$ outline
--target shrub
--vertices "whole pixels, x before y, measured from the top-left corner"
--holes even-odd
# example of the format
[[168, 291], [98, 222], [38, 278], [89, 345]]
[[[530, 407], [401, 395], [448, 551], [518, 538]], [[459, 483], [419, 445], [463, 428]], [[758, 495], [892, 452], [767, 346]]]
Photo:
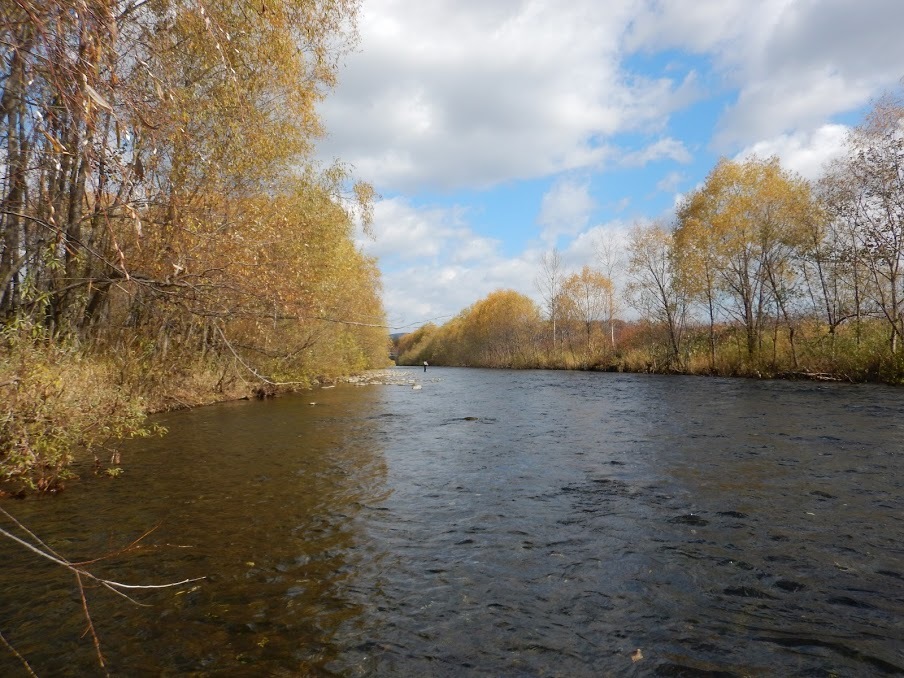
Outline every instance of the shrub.
[[115, 384], [110, 364], [101, 359], [85, 355], [69, 343], [50, 340], [35, 326], [20, 323], [6, 328], [0, 334], [0, 481], [41, 492], [53, 492], [61, 489], [65, 480], [74, 476], [69, 467], [78, 452], [88, 454], [102, 450], [113, 441], [128, 437], [149, 435], [161, 429], [145, 426], [145, 411], [141, 400]]

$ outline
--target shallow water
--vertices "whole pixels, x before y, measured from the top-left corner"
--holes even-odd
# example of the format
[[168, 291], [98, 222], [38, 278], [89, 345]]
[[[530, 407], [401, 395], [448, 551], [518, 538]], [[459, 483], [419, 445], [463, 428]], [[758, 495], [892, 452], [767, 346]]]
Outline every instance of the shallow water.
[[[138, 592], [141, 608], [97, 588], [87, 591], [92, 617], [113, 675], [563, 676], [658, 675], [862, 676], [904, 674], [904, 390], [889, 387], [540, 371], [523, 372], [432, 368], [428, 373], [404, 371], [424, 386], [339, 387], [266, 402], [233, 403], [165, 416], [167, 437], [125, 445], [122, 478], [94, 478], [90, 473], [57, 498], [3, 504], [69, 559], [85, 559], [116, 551], [157, 525], [136, 549], [92, 566], [97, 572], [126, 582], [153, 583], [205, 576], [204, 581], [171, 590]], [[42, 676], [99, 674], [74, 581], [7, 541], [0, 543], [0, 630]], [[0, 648], [0, 675], [18, 675], [22, 668]]]

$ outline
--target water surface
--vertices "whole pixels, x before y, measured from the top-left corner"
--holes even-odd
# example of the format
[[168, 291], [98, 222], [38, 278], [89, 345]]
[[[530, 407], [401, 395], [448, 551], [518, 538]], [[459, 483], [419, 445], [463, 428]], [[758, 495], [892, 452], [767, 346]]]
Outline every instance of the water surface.
[[[431, 368], [430, 372], [404, 371], [423, 386], [338, 387], [265, 402], [230, 403], [166, 416], [167, 437], [127, 444], [122, 478], [85, 478], [57, 498], [3, 504], [70, 559], [86, 559], [115, 551], [157, 526], [134, 550], [93, 566], [97, 573], [140, 584], [204, 576], [204, 581], [177, 589], [135, 595], [151, 607], [136, 607], [99, 589], [88, 590], [90, 609], [113, 675], [535, 676], [664, 675], [860, 676], [904, 674], [904, 391], [890, 387], [539, 371], [522, 372]], [[0, 544], [0, 629], [41, 675], [87, 675], [99, 673], [72, 578], [5, 541]], [[19, 675], [15, 660], [0, 651], [0, 674]]]

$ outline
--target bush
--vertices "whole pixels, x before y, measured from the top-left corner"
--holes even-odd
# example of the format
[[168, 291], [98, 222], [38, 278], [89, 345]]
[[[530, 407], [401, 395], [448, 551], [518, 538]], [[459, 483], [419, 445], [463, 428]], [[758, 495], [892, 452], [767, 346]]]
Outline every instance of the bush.
[[43, 492], [54, 492], [62, 488], [64, 481], [74, 476], [69, 467], [78, 452], [89, 454], [103, 449], [112, 442], [127, 437], [150, 435], [160, 429], [145, 426], [145, 412], [141, 400], [116, 385], [111, 366], [102, 360], [84, 355], [69, 343], [49, 340], [41, 330], [31, 325], [19, 323], [0, 332], [0, 482]]

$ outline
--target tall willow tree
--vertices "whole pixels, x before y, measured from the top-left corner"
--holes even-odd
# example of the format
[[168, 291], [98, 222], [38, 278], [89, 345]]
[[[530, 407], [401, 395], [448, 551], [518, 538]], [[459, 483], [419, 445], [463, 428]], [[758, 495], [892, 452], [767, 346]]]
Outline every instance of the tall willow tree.
[[246, 362], [271, 353], [274, 322], [282, 334], [293, 324], [302, 344], [318, 335], [335, 337], [337, 320], [348, 330], [342, 340], [372, 345], [375, 341], [365, 328], [383, 323], [379, 304], [348, 304], [348, 289], [365, 290], [355, 297], [372, 301], [379, 284], [373, 265], [352, 246], [352, 214], [368, 210], [373, 191], [361, 184], [351, 189], [343, 167], [317, 168], [312, 163], [312, 148], [322, 130], [314, 107], [335, 82], [339, 57], [354, 43], [358, 0], [227, 0], [211, 3], [188, 0], [89, 0], [82, 2], [12, 0], [0, 12], [0, 79], [0, 317], [30, 317], [54, 335], [79, 336], [83, 342], [110, 342], [140, 331], [165, 355], [174, 344], [203, 351], [216, 345]]
[[534, 355], [533, 344], [540, 317], [539, 309], [531, 299], [513, 290], [495, 290], [461, 314], [461, 326], [458, 331], [469, 353], [464, 362], [468, 364], [495, 367], [517, 367], [525, 365]]

